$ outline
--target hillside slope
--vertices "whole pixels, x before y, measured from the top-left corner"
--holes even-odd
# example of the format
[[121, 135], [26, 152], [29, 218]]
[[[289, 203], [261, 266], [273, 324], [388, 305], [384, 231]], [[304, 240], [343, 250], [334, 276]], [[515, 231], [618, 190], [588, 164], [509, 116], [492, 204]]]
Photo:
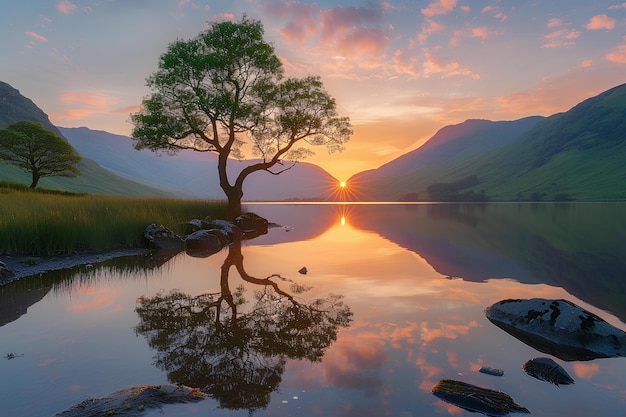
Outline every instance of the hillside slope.
[[[78, 165], [82, 175], [75, 178], [45, 177], [39, 182], [39, 187], [69, 191], [99, 194], [109, 194], [131, 196], [166, 196], [171, 194], [157, 188], [144, 185], [114, 174], [98, 165], [97, 163], [81, 154], [84, 158]], [[29, 99], [21, 95], [19, 91], [6, 83], [0, 82], [0, 129], [19, 121], [27, 120], [41, 123], [43, 127], [62, 137], [61, 131], [51, 123], [47, 114]], [[0, 162], [0, 180], [30, 184], [31, 178], [29, 174], [9, 164]]]
[[[355, 175], [348, 182], [357, 190], [355, 199], [390, 200], [464, 200], [479, 196], [492, 201], [565, 200], [587, 201], [626, 200], [626, 83], [582, 102], [568, 111], [545, 118], [528, 118], [510, 122], [467, 121], [456, 126], [443, 128], [422, 147], [377, 169]], [[432, 190], [439, 190], [443, 186], [457, 190], [443, 198]]]

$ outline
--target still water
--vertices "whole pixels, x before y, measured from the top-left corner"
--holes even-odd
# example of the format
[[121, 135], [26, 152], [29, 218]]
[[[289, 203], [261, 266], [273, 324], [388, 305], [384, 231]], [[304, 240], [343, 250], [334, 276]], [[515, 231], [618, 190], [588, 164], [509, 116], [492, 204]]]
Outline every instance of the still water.
[[[183, 253], [169, 258], [134, 257], [21, 280], [0, 289], [0, 416], [51, 416], [78, 402], [136, 384], [178, 383], [200, 388], [210, 397], [198, 403], [168, 405], [141, 413], [146, 416], [424, 416], [475, 415], [435, 398], [429, 391], [438, 380], [450, 378], [505, 392], [536, 416], [617, 416], [626, 410], [626, 358], [599, 359], [585, 362], [555, 360], [574, 378], [576, 384], [558, 387], [526, 375], [520, 366], [529, 359], [546, 356], [494, 326], [485, 317], [484, 308], [505, 298], [566, 298], [626, 331], [626, 208], [625, 204], [492, 204], [458, 205], [436, 204], [392, 205], [254, 204], [247, 208], [284, 227], [271, 228], [269, 233], [206, 258], [194, 258]], [[505, 370], [501, 378], [477, 372], [482, 365]]]

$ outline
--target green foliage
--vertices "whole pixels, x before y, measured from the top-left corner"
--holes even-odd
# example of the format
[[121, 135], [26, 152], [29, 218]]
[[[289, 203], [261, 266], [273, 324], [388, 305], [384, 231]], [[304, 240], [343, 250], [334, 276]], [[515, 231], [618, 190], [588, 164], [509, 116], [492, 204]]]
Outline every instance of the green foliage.
[[[190, 40], [179, 40], [171, 44], [159, 60], [159, 69], [148, 78], [147, 84], [154, 93], [143, 101], [142, 109], [130, 117], [135, 127], [132, 133], [137, 149], [163, 150], [170, 152], [185, 149], [217, 153], [220, 185], [228, 199], [232, 218], [240, 213], [244, 181], [248, 175], [263, 170], [277, 174], [290, 168], [281, 166], [277, 172], [270, 170], [282, 160], [297, 161], [313, 153], [307, 148], [294, 146], [299, 142], [325, 146], [330, 152], [341, 150], [352, 133], [349, 119], [337, 115], [335, 102], [324, 89], [319, 78], [311, 76], [301, 79], [290, 78], [283, 81], [283, 69], [272, 45], [263, 40], [264, 30], [262, 24], [244, 16], [241, 21], [212, 23], [209, 29]], [[234, 181], [229, 179], [226, 167], [229, 157], [242, 158], [241, 148], [247, 138], [250, 142], [254, 153], [262, 157], [262, 162], [251, 165], [242, 170]]]
[[30, 188], [36, 188], [40, 178], [48, 176], [74, 177], [80, 174], [77, 164], [81, 158], [66, 140], [34, 122], [26, 121], [20, 121], [9, 126], [4, 130], [0, 130], [0, 159], [5, 161], [27, 172], [31, 173], [32, 177]]
[[430, 185], [427, 189], [432, 201], [487, 201], [488, 199], [483, 190], [477, 192], [470, 190], [462, 192], [462, 190], [473, 187], [481, 183], [475, 174], [450, 183], [445, 183], [441, 182]]
[[33, 192], [22, 192], [4, 188], [0, 194], [0, 253], [8, 254], [13, 253], [38, 255], [52, 255], [62, 253], [70, 253], [76, 250], [91, 250], [102, 251], [118, 248], [143, 246], [142, 234], [148, 224], [154, 223], [162, 224], [178, 233], [182, 233], [182, 223], [194, 218], [203, 218], [209, 215], [214, 217], [225, 218], [227, 210], [223, 203], [194, 200], [181, 200], [158, 198], [133, 198], [113, 196], [79, 195], [67, 196]]

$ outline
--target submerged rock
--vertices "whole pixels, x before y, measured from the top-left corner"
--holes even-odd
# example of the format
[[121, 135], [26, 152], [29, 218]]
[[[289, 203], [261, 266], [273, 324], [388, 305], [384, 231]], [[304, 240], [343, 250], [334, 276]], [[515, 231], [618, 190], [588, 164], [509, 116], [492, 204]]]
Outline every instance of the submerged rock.
[[145, 409], [161, 407], [160, 406], [166, 404], [194, 402], [207, 398], [206, 394], [194, 388], [180, 385], [166, 384], [162, 385], [138, 385], [113, 392], [103, 397], [84, 400], [68, 409], [54, 415], [54, 417], [83, 417], [120, 416], [129, 417], [142, 415]]
[[504, 375], [504, 371], [503, 370], [490, 367], [481, 367], [479, 370], [480, 373], [482, 373], [495, 376], [502, 376]]
[[521, 341], [541, 352], [546, 353], [566, 361], [575, 361], [590, 360], [598, 358], [620, 357], [626, 355], [626, 333], [608, 323], [596, 315], [566, 300], [537, 299], [510, 299], [497, 302], [485, 310], [486, 317], [494, 324]]
[[564, 385], [574, 384], [574, 380], [570, 376], [560, 365], [550, 358], [541, 357], [539, 358], [535, 358], [528, 361], [522, 365], [522, 369], [529, 375], [537, 379], [551, 383], [557, 386]]
[[490, 416], [504, 416], [516, 412], [530, 414], [528, 409], [516, 403], [508, 394], [498, 391], [480, 387], [464, 382], [448, 379], [444, 379], [435, 384], [431, 390], [432, 394], [444, 401], [452, 404], [471, 412], [478, 412]]

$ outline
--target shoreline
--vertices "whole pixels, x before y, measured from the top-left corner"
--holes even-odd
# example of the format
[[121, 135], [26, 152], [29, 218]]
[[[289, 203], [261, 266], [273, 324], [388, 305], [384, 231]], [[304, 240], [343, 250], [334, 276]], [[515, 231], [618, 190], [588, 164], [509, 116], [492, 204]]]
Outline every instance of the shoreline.
[[[91, 251], [47, 257], [45, 256], [37, 257], [17, 254], [13, 255], [0, 255], [0, 262], [3, 262], [14, 274], [4, 278], [0, 278], [0, 287], [21, 279], [49, 272], [72, 268], [80, 265], [95, 264], [119, 257], [141, 255], [146, 255], [152, 252], [146, 248], [130, 248], [128, 249], [120, 249], [103, 252], [95, 252]], [[37, 263], [33, 265], [27, 265], [22, 262], [27, 259], [38, 259]]]

